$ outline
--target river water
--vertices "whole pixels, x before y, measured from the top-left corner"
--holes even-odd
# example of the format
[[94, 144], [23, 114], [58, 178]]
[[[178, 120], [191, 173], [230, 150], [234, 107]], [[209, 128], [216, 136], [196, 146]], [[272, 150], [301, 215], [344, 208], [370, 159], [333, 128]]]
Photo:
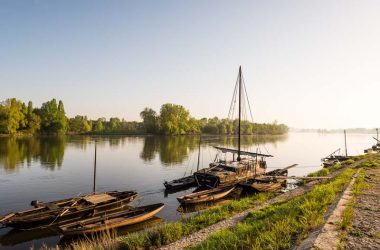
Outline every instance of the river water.
[[[66, 136], [68, 137], [16, 138], [0, 138], [0, 216], [13, 211], [24, 210], [30, 208], [30, 201], [34, 200], [49, 201], [91, 193], [94, 186], [94, 155], [95, 137], [85, 136]], [[139, 199], [134, 201], [132, 205], [143, 205], [161, 202], [165, 203], [165, 208], [156, 216], [166, 221], [181, 219], [182, 214], [177, 211], [178, 207], [176, 197], [192, 191], [190, 190], [165, 195], [163, 181], [178, 178], [191, 173], [196, 170], [198, 153], [199, 138], [188, 136], [167, 137], [163, 136], [130, 137], [124, 136], [96, 137], [97, 147], [96, 192], [101, 192], [113, 190], [136, 190], [139, 194]], [[267, 158], [268, 170], [285, 167], [296, 163], [300, 165], [289, 170], [289, 175], [302, 176], [321, 168], [320, 159], [339, 148], [344, 152], [344, 139], [343, 134], [301, 133], [290, 133], [284, 136], [245, 136], [242, 140], [242, 149], [256, 152], [256, 150], [274, 155], [272, 158]], [[44, 243], [48, 246], [53, 246], [57, 244], [60, 236], [39, 233], [11, 231], [7, 229], [0, 229], [0, 249], [27, 249], [33, 246], [38, 250]], [[209, 163], [213, 161], [217, 151], [212, 146], [221, 146], [236, 147], [237, 138], [209, 136], [202, 139], [200, 155], [200, 167], [207, 167]], [[371, 134], [347, 134], [348, 155], [362, 154], [363, 150], [375, 144]]]

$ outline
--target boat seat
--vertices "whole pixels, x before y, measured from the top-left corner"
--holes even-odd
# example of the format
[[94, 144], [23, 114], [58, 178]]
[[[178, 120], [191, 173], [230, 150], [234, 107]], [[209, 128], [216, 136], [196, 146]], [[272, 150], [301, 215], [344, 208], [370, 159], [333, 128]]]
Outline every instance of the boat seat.
[[45, 203], [44, 206], [48, 208], [50, 210], [55, 210], [59, 208], [56, 204], [52, 203]]
[[117, 198], [104, 193], [101, 194], [96, 194], [87, 196], [83, 198], [85, 200], [90, 203], [94, 204], [95, 205], [100, 203], [109, 201], [114, 200]]

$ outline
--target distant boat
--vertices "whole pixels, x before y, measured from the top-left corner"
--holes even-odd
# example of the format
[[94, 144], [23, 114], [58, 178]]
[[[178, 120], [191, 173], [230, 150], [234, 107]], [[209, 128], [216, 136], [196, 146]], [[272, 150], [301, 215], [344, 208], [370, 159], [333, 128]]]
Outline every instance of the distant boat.
[[222, 187], [214, 188], [193, 193], [179, 197], [177, 199], [180, 203], [184, 205], [201, 203], [204, 202], [208, 202], [217, 200], [225, 197], [232, 192], [235, 188], [235, 186], [225, 186], [227, 187]]
[[72, 198], [54, 201], [46, 203], [35, 201], [31, 203], [36, 207], [34, 209], [8, 214], [0, 218], [0, 223], [5, 226], [20, 229], [27, 229], [39, 227], [47, 227], [54, 226], [70, 222], [89, 216], [95, 215], [100, 212], [121, 207], [131, 202], [137, 197], [137, 193], [134, 191], [112, 191], [103, 193], [80, 196]]
[[231, 185], [236, 184], [245, 179], [265, 174], [266, 164], [265, 157], [274, 157], [271, 155], [245, 151], [241, 151], [241, 121], [242, 111], [241, 107], [242, 101], [242, 90], [243, 86], [242, 79], [242, 71], [240, 66], [237, 83], [234, 94], [233, 101], [238, 87], [239, 98], [238, 139], [238, 148], [236, 149], [220, 147], [215, 147], [219, 152], [232, 155], [232, 160], [226, 160], [227, 156], [224, 159], [216, 158], [216, 161], [210, 164], [210, 167], [204, 170], [197, 171], [194, 176], [198, 186], [204, 186], [209, 188], [213, 188], [222, 185]]
[[100, 216], [95, 216], [92, 218], [82, 220], [69, 224], [58, 227], [64, 236], [68, 236], [85, 234], [94, 233], [107, 230], [114, 229], [121, 227], [139, 223], [147, 220], [151, 218], [161, 211], [164, 206], [165, 205], [162, 203], [138, 207], [119, 212], [111, 213]]

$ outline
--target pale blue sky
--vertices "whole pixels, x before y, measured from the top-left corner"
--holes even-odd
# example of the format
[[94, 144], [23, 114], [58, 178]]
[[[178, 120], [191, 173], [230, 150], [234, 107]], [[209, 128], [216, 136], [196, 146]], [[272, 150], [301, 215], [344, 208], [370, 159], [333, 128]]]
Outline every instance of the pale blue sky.
[[139, 113], [146, 105], [158, 111], [161, 104], [168, 102], [184, 105], [196, 118], [217, 116], [226, 118], [238, 70], [241, 64], [253, 109], [254, 120], [258, 122], [270, 122], [276, 119], [291, 126], [311, 128], [373, 127], [380, 126], [380, 117], [378, 113], [380, 90], [380, 1], [335, 1], [331, 0], [277, 1], [200, 1], [104, 1], [0, 0], [0, 101], [12, 96], [25, 101], [31, 100], [37, 105], [52, 98], [63, 99], [68, 117], [78, 114], [87, 115], [91, 118], [116, 116], [131, 120], [139, 119]]

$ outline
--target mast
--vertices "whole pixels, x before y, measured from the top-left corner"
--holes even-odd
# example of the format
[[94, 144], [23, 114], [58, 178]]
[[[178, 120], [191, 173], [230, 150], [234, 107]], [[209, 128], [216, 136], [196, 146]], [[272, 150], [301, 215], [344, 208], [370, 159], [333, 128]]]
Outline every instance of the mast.
[[93, 184], [93, 193], [95, 193], [96, 181], [96, 171], [97, 155], [97, 142], [95, 138], [95, 149], [94, 164], [94, 169]]
[[239, 66], [239, 77], [238, 75], [239, 81], [239, 112], [238, 129], [238, 152], [237, 161], [240, 161], [241, 159], [240, 155], [241, 147], [241, 97], [242, 79], [242, 73], [241, 66]]
[[346, 135], [346, 130], [344, 130], [344, 134], [345, 148], [345, 156], [347, 156], [347, 148]]
[[201, 136], [200, 134], [199, 142], [198, 153], [197, 168], [197, 173], [199, 170], [200, 161], [200, 157], [201, 143]]

